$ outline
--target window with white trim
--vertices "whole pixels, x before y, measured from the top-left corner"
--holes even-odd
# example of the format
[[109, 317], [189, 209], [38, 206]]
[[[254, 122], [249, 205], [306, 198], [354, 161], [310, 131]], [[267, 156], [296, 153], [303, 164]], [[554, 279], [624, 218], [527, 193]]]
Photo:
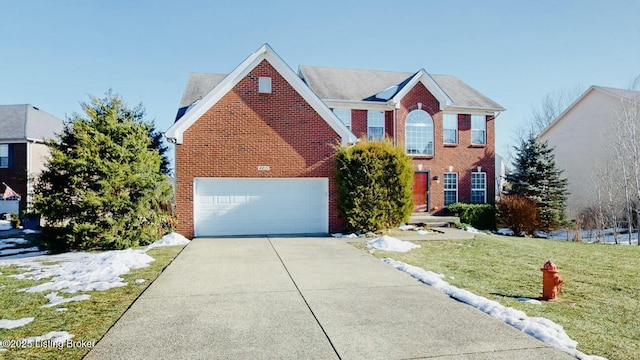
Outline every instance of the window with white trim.
[[351, 109], [343, 108], [334, 108], [333, 111], [334, 113], [349, 130], [351, 130]]
[[272, 92], [272, 79], [269, 77], [259, 77], [258, 80], [258, 92], [264, 94], [271, 94]]
[[9, 145], [7, 144], [0, 144], [0, 168], [8, 168], [9, 166]]
[[384, 112], [380, 111], [368, 110], [367, 117], [367, 131], [368, 137], [367, 135], [368, 140], [384, 140]]
[[458, 114], [443, 114], [443, 142], [446, 144], [458, 144]]
[[486, 172], [471, 172], [471, 203], [477, 204], [486, 203]]
[[486, 144], [486, 115], [471, 115], [471, 144], [478, 144], [482, 145]]
[[458, 202], [458, 173], [444, 173], [444, 205], [447, 206]]
[[433, 120], [429, 114], [422, 110], [413, 110], [407, 116], [405, 124], [405, 145], [407, 154], [414, 155], [421, 155], [434, 156], [434, 125]]

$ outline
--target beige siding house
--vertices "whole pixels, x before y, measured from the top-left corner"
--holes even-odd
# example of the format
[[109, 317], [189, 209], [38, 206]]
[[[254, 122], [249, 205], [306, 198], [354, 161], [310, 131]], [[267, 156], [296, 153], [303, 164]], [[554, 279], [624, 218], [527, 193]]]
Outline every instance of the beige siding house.
[[594, 182], [600, 181], [599, 177], [610, 175], [616, 171], [613, 161], [615, 154], [615, 149], [610, 145], [616, 141], [614, 127], [626, 103], [640, 100], [640, 92], [597, 86], [592, 86], [572, 104], [551, 124], [538, 136], [538, 140], [545, 141], [554, 149], [556, 163], [559, 169], [564, 171], [563, 175], [568, 179], [570, 192], [567, 205], [567, 214], [572, 220], [585, 208], [596, 204], [599, 200]]
[[[29, 104], [21, 104], [19, 105], [0, 105], [0, 214], [13, 212], [20, 213], [26, 210], [31, 200], [34, 179], [40, 174], [45, 167], [49, 152], [44, 140], [54, 139], [58, 133], [62, 132], [64, 124], [62, 120]], [[21, 196], [4, 199], [3, 193], [7, 186]]]

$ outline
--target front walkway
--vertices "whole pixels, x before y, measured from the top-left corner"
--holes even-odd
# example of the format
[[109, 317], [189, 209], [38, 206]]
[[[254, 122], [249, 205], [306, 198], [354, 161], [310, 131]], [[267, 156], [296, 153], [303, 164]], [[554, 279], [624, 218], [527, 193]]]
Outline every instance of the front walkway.
[[86, 359], [399, 359], [435, 358], [440, 359], [566, 359], [573, 358], [471, 307], [458, 302], [344, 242], [334, 238], [277, 238], [263, 237], [238, 239], [194, 239], [141, 296], [88, 355]]

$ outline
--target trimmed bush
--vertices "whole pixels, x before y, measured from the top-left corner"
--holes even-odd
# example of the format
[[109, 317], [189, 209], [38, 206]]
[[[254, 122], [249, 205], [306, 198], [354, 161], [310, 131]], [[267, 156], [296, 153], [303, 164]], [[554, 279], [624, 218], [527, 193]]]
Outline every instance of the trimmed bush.
[[476, 204], [456, 203], [448, 206], [447, 208], [451, 213], [460, 218], [461, 222], [472, 226], [477, 229], [486, 230], [491, 230], [495, 229], [495, 209], [493, 205], [489, 204]]
[[512, 229], [516, 235], [523, 233], [532, 234], [536, 231], [539, 225], [539, 210], [535, 202], [521, 195], [502, 195], [496, 204], [497, 219], [500, 226]]
[[389, 141], [371, 141], [362, 140], [351, 146], [341, 146], [337, 148], [336, 159], [337, 170], [336, 179], [338, 185], [339, 197], [338, 201], [340, 216], [347, 221], [348, 231], [374, 231], [396, 227], [402, 223], [407, 221], [413, 209], [412, 195], [413, 177], [413, 169], [411, 161], [402, 148], [396, 147]]

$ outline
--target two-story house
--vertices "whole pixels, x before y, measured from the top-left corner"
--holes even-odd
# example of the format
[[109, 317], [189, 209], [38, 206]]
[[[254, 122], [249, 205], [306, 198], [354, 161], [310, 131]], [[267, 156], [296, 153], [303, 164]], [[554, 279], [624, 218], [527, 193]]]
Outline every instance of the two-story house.
[[504, 108], [453, 76], [428, 74], [424, 69], [413, 73], [302, 66], [296, 74], [268, 45], [264, 45], [229, 74], [191, 73], [185, 90], [176, 121], [166, 133], [167, 138], [176, 143], [176, 182], [178, 230], [187, 236], [331, 232], [342, 230], [344, 222], [338, 215], [333, 156], [335, 144], [349, 144], [360, 138], [377, 139], [390, 138], [410, 155], [414, 164], [414, 202], [416, 210], [439, 214], [449, 204], [457, 202], [492, 203], [495, 194], [494, 119]]
[[[63, 130], [63, 121], [29, 104], [21, 105], [0, 105], [0, 185], [4, 183], [20, 195], [19, 200], [16, 196], [0, 201], [0, 213], [7, 212], [14, 212], [19, 213], [25, 210], [30, 199], [34, 180], [44, 168], [49, 151], [44, 141], [53, 138]], [[2, 186], [0, 190], [4, 191], [6, 187]]]
[[570, 105], [538, 136], [538, 140], [546, 142], [553, 148], [556, 165], [569, 182], [566, 215], [571, 219], [575, 219], [587, 209], [601, 205], [606, 209], [605, 203], [612, 203], [617, 206], [624, 203], [623, 175], [618, 162], [616, 151], [624, 151], [618, 146], [612, 145], [632, 141], [637, 135], [637, 124], [640, 120], [640, 91], [597, 86], [591, 86]]

